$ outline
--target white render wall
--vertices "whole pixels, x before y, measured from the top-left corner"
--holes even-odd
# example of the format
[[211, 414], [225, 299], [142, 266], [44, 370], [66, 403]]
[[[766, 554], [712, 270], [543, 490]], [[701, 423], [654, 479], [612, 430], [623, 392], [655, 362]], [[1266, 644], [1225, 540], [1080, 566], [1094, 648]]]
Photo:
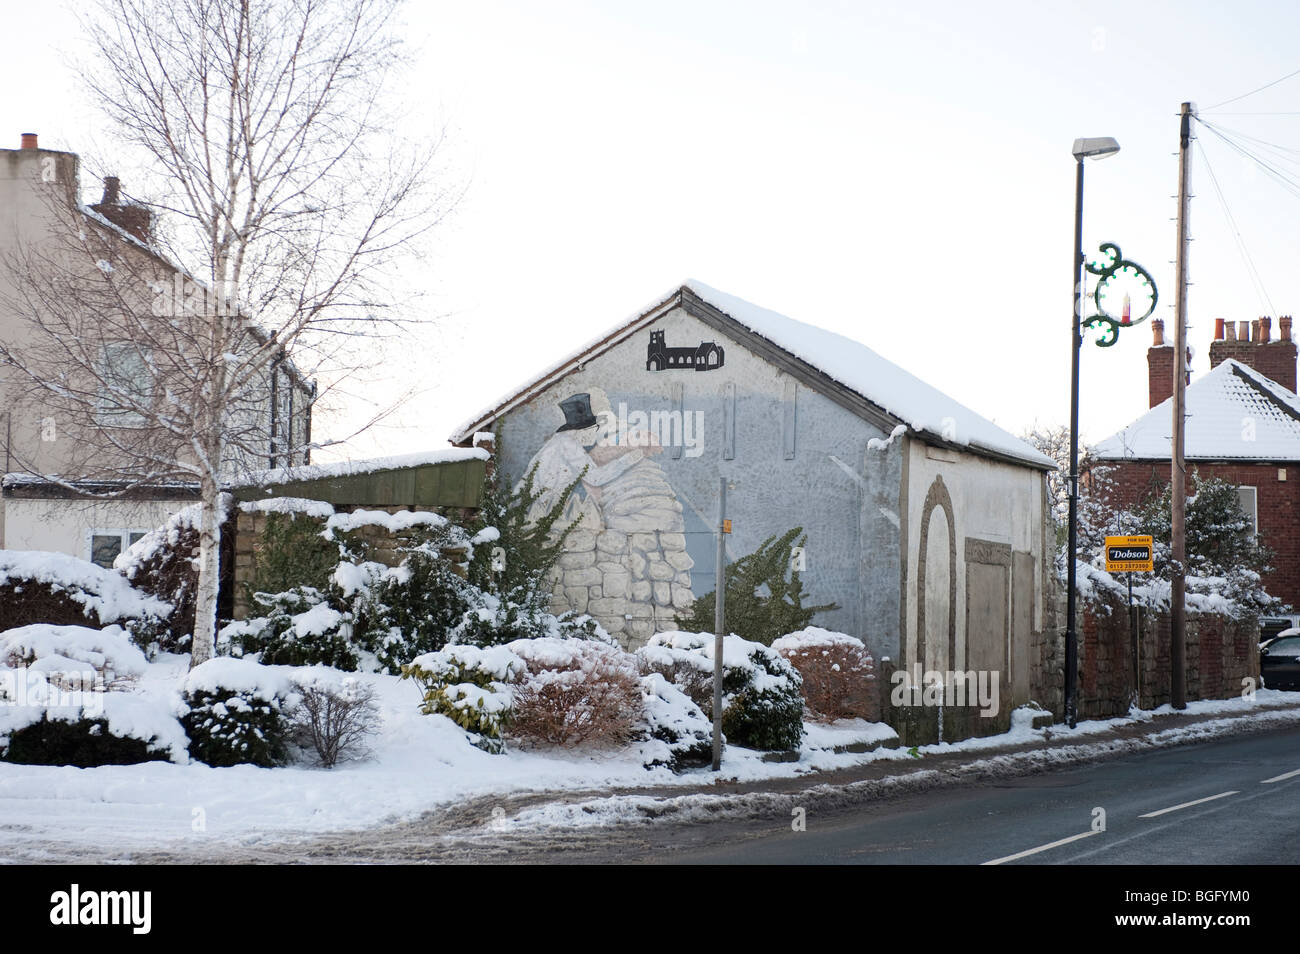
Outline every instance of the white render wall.
[[[903, 614], [905, 631], [899, 668], [921, 662], [925, 668], [956, 669], [980, 668], [970, 652], [981, 642], [986, 648], [1003, 643], [1004, 652], [981, 651], [1011, 674], [1015, 705], [1027, 700], [1027, 678], [1031, 638], [1028, 632], [1007, 633], [968, 632], [968, 593], [967, 540], [976, 540], [1009, 548], [1012, 561], [1005, 599], [1008, 630], [1014, 630], [1013, 592], [1031, 593], [1032, 607], [1027, 623], [1032, 632], [1042, 632], [1044, 621], [1044, 503], [1043, 472], [948, 449], [933, 447], [911, 438], [906, 445], [907, 515], [907, 564]], [[948, 527], [944, 509], [937, 507], [931, 512], [925, 555], [921, 551], [921, 534], [927, 499], [938, 477], [950, 498], [953, 526]], [[954, 601], [956, 660], [948, 660], [948, 545], [951, 537], [955, 554]], [[926, 659], [917, 659], [919, 608], [925, 603]], [[1015, 554], [1020, 554], [1021, 576], [1027, 568], [1033, 579], [1013, 580]], [[923, 593], [920, 589], [922, 558], [928, 558]], [[1002, 599], [1001, 594], [976, 593], [985, 600]], [[977, 612], [971, 624], [985, 629]]]
[[4, 518], [4, 534], [0, 541], [0, 548], [19, 550], [46, 550], [64, 553], [83, 559], [89, 559], [89, 537], [92, 532], [113, 530], [148, 531], [161, 526], [171, 516], [192, 502], [184, 500], [99, 501], [8, 498], [3, 500]]

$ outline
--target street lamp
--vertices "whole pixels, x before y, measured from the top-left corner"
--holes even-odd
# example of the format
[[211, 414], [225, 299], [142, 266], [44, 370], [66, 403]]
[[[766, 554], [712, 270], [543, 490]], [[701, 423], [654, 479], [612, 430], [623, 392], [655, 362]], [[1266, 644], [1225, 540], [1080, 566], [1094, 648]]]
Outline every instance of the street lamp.
[[1108, 137], [1075, 139], [1071, 152], [1076, 160], [1076, 205], [1074, 247], [1072, 261], [1072, 330], [1071, 347], [1072, 369], [1070, 443], [1070, 469], [1068, 490], [1067, 609], [1064, 698], [1066, 723], [1073, 728], [1077, 721], [1076, 559], [1077, 537], [1079, 368], [1082, 337], [1080, 328], [1083, 309], [1083, 284], [1081, 271], [1084, 265], [1082, 245], [1082, 218], [1083, 208], [1084, 158], [1100, 159], [1117, 153], [1120, 147], [1115, 139]]

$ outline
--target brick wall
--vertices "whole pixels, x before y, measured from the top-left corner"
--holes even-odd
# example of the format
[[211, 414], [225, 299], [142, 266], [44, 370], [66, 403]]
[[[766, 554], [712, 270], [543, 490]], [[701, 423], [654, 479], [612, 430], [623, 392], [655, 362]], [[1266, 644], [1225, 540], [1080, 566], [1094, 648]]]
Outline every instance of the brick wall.
[[[1134, 632], [1138, 637], [1139, 708], [1149, 710], [1170, 702], [1170, 618], [1167, 612], [1138, 607], [1131, 612], [1124, 598], [1109, 594], [1101, 600], [1080, 602], [1078, 706], [1079, 718], [1106, 718], [1126, 713], [1134, 696]], [[1188, 700], [1232, 698], [1242, 694], [1244, 678], [1259, 683], [1258, 622], [1189, 611], [1186, 618], [1186, 684]]]
[[[1216, 477], [1238, 486], [1251, 486], [1257, 488], [1257, 509], [1261, 542], [1273, 552], [1273, 572], [1265, 576], [1264, 583], [1268, 593], [1300, 608], [1300, 466], [1282, 466], [1274, 464], [1218, 464], [1188, 463], [1204, 479]], [[1170, 480], [1170, 466], [1167, 462], [1105, 461], [1114, 482], [1112, 504], [1123, 507], [1134, 506], [1152, 492], [1161, 492]], [[1279, 473], [1285, 473], [1286, 480], [1279, 480]]]

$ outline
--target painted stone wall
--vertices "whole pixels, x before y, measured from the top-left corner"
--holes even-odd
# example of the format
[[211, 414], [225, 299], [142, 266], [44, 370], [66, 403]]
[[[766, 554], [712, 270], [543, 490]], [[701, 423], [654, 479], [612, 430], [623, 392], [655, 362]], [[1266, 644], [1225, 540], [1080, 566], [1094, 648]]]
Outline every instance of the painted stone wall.
[[725, 476], [734, 486], [728, 491], [728, 514], [734, 528], [726, 543], [729, 561], [754, 551], [766, 539], [800, 525], [807, 535], [803, 578], [810, 603], [838, 603], [839, 609], [820, 614], [816, 624], [855, 635], [886, 630], [897, 644], [899, 449], [881, 431], [677, 307], [505, 415], [497, 453], [503, 472], [515, 482], [536, 466], [538, 487], [547, 488], [535, 512], [547, 510], [573, 481], [579, 481], [564, 503], [563, 526], [579, 520], [553, 581], [555, 608], [589, 612], [630, 646], [640, 645], [655, 632], [677, 628], [676, 617], [714, 587], [719, 478]]

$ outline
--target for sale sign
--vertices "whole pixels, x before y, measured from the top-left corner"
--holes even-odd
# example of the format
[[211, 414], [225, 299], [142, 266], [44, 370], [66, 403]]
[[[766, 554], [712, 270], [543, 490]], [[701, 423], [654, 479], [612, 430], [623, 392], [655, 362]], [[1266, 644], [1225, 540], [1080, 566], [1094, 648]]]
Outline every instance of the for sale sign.
[[1153, 538], [1148, 535], [1143, 536], [1109, 536], [1105, 538], [1106, 554], [1106, 572], [1153, 572]]

